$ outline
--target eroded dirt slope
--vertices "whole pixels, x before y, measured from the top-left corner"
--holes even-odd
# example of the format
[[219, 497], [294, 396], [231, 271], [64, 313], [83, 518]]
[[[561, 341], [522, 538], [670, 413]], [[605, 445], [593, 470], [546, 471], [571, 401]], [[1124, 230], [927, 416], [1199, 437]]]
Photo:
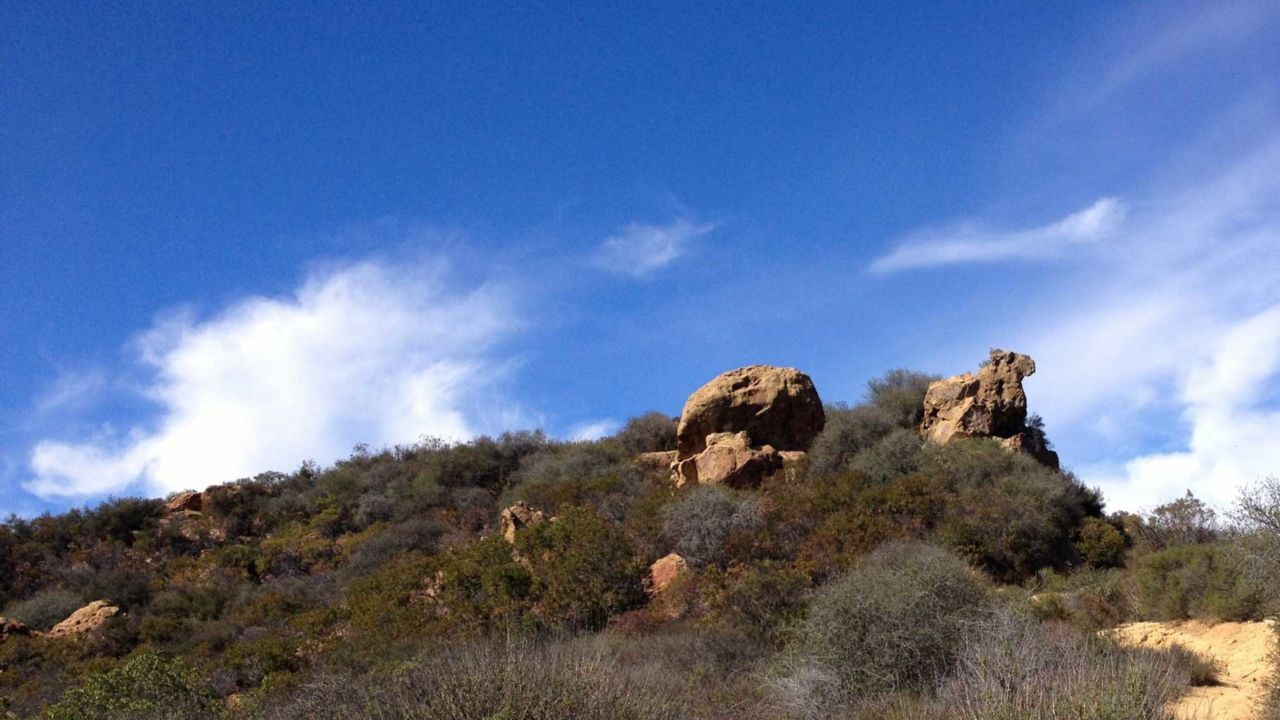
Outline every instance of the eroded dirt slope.
[[1181, 720], [1255, 720], [1266, 694], [1269, 680], [1276, 670], [1270, 661], [1275, 639], [1269, 622], [1228, 622], [1213, 624], [1201, 621], [1142, 622], [1123, 625], [1112, 632], [1122, 642], [1158, 648], [1178, 644], [1204, 656], [1215, 659], [1221, 664], [1220, 685], [1194, 688], [1176, 703], [1173, 712]]

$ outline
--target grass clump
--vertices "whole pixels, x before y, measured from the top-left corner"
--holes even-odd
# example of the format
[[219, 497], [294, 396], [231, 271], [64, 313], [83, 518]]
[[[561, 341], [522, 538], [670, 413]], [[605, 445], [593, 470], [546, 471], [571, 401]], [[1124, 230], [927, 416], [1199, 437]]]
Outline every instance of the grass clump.
[[264, 703], [243, 716], [254, 719], [301, 720], [322, 717], [334, 720], [363, 720], [370, 717], [385, 720], [559, 720], [570, 717], [585, 720], [662, 720], [686, 717], [670, 697], [650, 688], [619, 669], [616, 657], [604, 651], [567, 644], [538, 645], [531, 642], [513, 641], [453, 646], [431, 653], [408, 666], [355, 677], [339, 673], [322, 674], [292, 694], [285, 703]]

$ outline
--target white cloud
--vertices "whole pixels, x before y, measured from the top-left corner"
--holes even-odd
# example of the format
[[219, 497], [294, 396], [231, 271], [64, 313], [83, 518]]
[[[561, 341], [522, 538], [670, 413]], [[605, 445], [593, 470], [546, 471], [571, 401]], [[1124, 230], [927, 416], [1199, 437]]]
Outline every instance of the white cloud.
[[1280, 140], [1243, 151], [1244, 158], [1220, 168], [1215, 176], [1185, 178], [1187, 189], [1158, 189], [1115, 239], [1106, 258], [1088, 268], [1068, 297], [1031, 299], [1029, 305], [1038, 308], [1034, 328], [1025, 329], [1017, 343], [1039, 359], [1032, 400], [1054, 427], [1066, 428], [1066, 448], [1087, 458], [1081, 477], [1104, 488], [1113, 506], [1133, 509], [1152, 506], [1189, 490], [1219, 505], [1229, 504], [1241, 484], [1280, 471], [1280, 291], [1273, 278], [1280, 276]]
[[613, 434], [620, 426], [617, 421], [608, 419], [584, 423], [575, 426], [569, 430], [569, 438], [574, 441], [594, 441]]
[[1090, 206], [1044, 226], [1013, 231], [995, 231], [971, 221], [943, 228], [920, 231], [903, 238], [890, 253], [875, 260], [870, 267], [872, 272], [883, 273], [953, 264], [1052, 258], [1059, 255], [1073, 247], [1097, 242], [1113, 234], [1123, 221], [1126, 211], [1118, 200], [1109, 197], [1099, 199]]
[[140, 482], [151, 493], [203, 487], [272, 469], [290, 469], [308, 457], [328, 461], [346, 454], [357, 441], [375, 445], [413, 441], [424, 435], [461, 439], [473, 434], [471, 406], [492, 404], [493, 382], [501, 367], [488, 356], [493, 344], [514, 327], [510, 304], [501, 289], [486, 286], [468, 293], [449, 292], [439, 269], [394, 267], [368, 261], [312, 275], [291, 297], [246, 299], [203, 321], [182, 313], [160, 321], [136, 341], [140, 361], [151, 377], [145, 393], [162, 411], [155, 429], [134, 428], [124, 437], [108, 433], [85, 442], [41, 441], [33, 449], [29, 462], [34, 476], [24, 487], [41, 496], [87, 496], [119, 491]]
[[1174, 497], [1188, 488], [1217, 505], [1230, 504], [1240, 486], [1268, 475], [1280, 474], [1280, 411], [1273, 407], [1275, 384], [1280, 375], [1280, 304], [1228, 327], [1212, 350], [1196, 358], [1179, 381], [1184, 418], [1190, 427], [1190, 437], [1184, 450], [1139, 455], [1125, 463], [1122, 489], [1132, 496], [1127, 502], [1139, 505]]
[[708, 223], [698, 223], [685, 219], [680, 219], [671, 224], [662, 226], [633, 223], [623, 228], [621, 232], [604, 240], [595, 253], [595, 263], [604, 269], [645, 279], [687, 253], [689, 242], [714, 230], [716, 225]]

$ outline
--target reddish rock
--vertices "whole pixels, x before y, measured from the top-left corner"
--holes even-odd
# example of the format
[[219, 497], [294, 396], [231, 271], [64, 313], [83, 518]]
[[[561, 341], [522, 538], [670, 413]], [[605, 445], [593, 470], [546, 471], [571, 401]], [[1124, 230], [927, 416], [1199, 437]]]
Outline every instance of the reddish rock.
[[676, 580], [688, 572], [688, 565], [685, 559], [678, 554], [672, 553], [656, 561], [651, 565], [648, 590], [651, 595], [657, 595], [663, 593]]

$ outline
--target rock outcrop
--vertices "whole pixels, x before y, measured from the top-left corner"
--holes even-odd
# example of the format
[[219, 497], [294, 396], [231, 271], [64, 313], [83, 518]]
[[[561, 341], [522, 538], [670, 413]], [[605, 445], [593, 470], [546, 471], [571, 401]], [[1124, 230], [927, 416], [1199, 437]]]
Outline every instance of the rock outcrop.
[[194, 512], [198, 512], [202, 511], [203, 505], [202, 493], [191, 491], [187, 491], [176, 494], [165, 503], [165, 513], [175, 513], [187, 511]]
[[757, 365], [737, 369], [721, 374], [694, 392], [686, 401], [677, 429], [677, 450], [672, 466], [673, 478], [678, 486], [694, 483], [754, 487], [762, 479], [782, 467], [782, 452], [793, 453], [805, 451], [824, 426], [825, 416], [821, 400], [810, 378], [796, 369]]
[[686, 459], [705, 449], [707, 436], [713, 433], [746, 431], [755, 444], [773, 446], [777, 451], [805, 450], [824, 426], [825, 416], [821, 400], [809, 376], [793, 368], [754, 365], [721, 374], [694, 392], [686, 401], [677, 429], [677, 459]]
[[546, 519], [542, 511], [535, 510], [522, 500], [503, 510], [501, 514], [501, 530], [503, 538], [509, 543], [514, 544], [516, 532], [522, 528], [542, 522]]
[[956, 438], [996, 438], [1007, 449], [1026, 453], [1056, 470], [1059, 466], [1057, 454], [1049, 449], [1041, 430], [1027, 425], [1027, 399], [1021, 380], [1035, 373], [1036, 367], [1033, 358], [1023, 354], [993, 349], [988, 362], [975, 373], [965, 373], [932, 383], [927, 390], [924, 401], [924, 418], [919, 430], [928, 439], [942, 444]]
[[32, 634], [32, 630], [25, 624], [15, 619], [0, 617], [0, 643], [12, 636], [23, 636]]
[[47, 633], [48, 637], [62, 637], [79, 636], [100, 631], [110, 619], [120, 612], [119, 608], [110, 604], [104, 600], [97, 600], [75, 611], [67, 618], [56, 625]]
[[673, 477], [677, 487], [692, 484], [724, 485], [735, 488], [748, 488], [757, 486], [762, 479], [782, 468], [783, 462], [782, 456], [771, 446], [753, 447], [747, 432], [725, 433], [707, 435], [705, 450], [692, 457], [673, 464]]

